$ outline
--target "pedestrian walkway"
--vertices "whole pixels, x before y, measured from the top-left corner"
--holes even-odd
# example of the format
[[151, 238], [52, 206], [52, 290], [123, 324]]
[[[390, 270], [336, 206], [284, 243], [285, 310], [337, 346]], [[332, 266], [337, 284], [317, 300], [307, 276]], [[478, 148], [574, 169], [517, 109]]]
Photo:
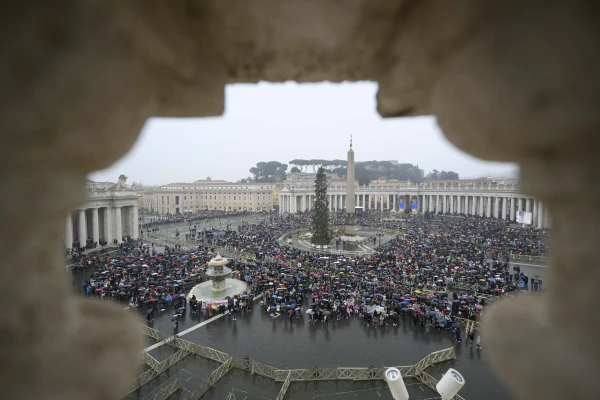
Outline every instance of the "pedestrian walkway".
[[[230, 313], [227, 309], [224, 313], [216, 315], [213, 317], [200, 323], [193, 326], [181, 332], [176, 335], [171, 336], [152, 345], [144, 349], [144, 352], [148, 352], [171, 342], [176, 336], [181, 337], [202, 327], [219, 319]], [[147, 335], [156, 338], [154, 339], [158, 339], [161, 337], [159, 336], [154, 337], [154, 335], [149, 333], [150, 328], [144, 325], [144, 330]], [[253, 302], [263, 297], [263, 293], [254, 297]]]

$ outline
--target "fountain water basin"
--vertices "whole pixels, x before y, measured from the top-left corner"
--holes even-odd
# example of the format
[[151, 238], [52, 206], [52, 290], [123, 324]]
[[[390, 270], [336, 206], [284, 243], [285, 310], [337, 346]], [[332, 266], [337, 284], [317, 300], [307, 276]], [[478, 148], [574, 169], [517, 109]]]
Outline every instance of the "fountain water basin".
[[204, 282], [192, 288], [188, 296], [195, 296], [198, 300], [207, 301], [223, 300], [228, 296], [232, 297], [245, 291], [247, 287], [246, 283], [236, 279], [229, 279], [232, 273], [231, 269], [227, 267], [228, 259], [218, 255], [208, 263], [208, 268], [205, 274], [210, 278], [210, 281]]

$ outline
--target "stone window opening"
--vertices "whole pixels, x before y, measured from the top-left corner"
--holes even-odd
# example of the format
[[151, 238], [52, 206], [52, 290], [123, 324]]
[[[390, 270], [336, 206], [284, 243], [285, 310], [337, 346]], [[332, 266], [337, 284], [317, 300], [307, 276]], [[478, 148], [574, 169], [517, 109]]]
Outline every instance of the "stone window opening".
[[[214, 116], [224, 113], [224, 84], [231, 82], [301, 80], [306, 82], [371, 80], [379, 83], [376, 108], [383, 118], [435, 115], [446, 137], [463, 151], [488, 160], [520, 162], [522, 190], [544, 202], [553, 216], [552, 284], [545, 295], [514, 298], [497, 303], [484, 316], [484, 340], [495, 370], [520, 399], [600, 398], [594, 379], [600, 372], [600, 345], [596, 338], [598, 323], [591, 319], [600, 296], [596, 286], [600, 277], [598, 240], [600, 223], [598, 171], [598, 98], [597, 13], [588, 2], [509, 2], [492, 0], [483, 2], [400, 2], [324, 2], [290, 6], [285, 1], [257, 11], [254, 1], [207, 7], [206, 13], [142, 2], [82, 2], [48, 16], [49, 1], [11, 13], [11, 44], [2, 43], [7, 66], [3, 94], [8, 108], [3, 116], [4, 211], [2, 215], [5, 297], [12, 296], [14, 270], [29, 286], [29, 295], [11, 305], [10, 315], [4, 317], [2, 351], [13, 367], [3, 372], [5, 398], [118, 399], [137, 372], [142, 337], [136, 321], [110, 305], [87, 302], [68, 292], [58, 246], [47, 238], [55, 236], [65, 215], [84, 199], [84, 176], [117, 160], [132, 145], [148, 118], [155, 116], [182, 117]], [[51, 21], [61, 40], [42, 40], [31, 24]], [[205, 14], [210, 20], [203, 35], [189, 27]], [[245, 26], [232, 24], [239, 15], [253, 15]], [[179, 27], [176, 37], [157, 27]], [[33, 186], [42, 192], [34, 200], [28, 194]], [[236, 26], [222, 36], [223, 26]], [[107, 19], [95, 18], [101, 12]]]

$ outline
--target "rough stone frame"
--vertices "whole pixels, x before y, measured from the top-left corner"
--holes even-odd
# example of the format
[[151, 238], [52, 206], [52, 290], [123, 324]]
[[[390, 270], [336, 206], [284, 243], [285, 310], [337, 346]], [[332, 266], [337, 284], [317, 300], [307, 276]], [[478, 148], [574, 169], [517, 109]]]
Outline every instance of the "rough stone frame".
[[[86, 173], [109, 165], [130, 149], [146, 119], [152, 116], [214, 116], [223, 113], [224, 87], [227, 83], [295, 80], [300, 82], [373, 80], [379, 83], [378, 112], [385, 117], [434, 114], [447, 137], [463, 150], [485, 159], [520, 162], [522, 190], [543, 201], [553, 217], [552, 281], [547, 294], [501, 302], [487, 314], [485, 337], [496, 371], [520, 398], [600, 398], [595, 380], [600, 374], [600, 343], [596, 338], [600, 321], [593, 317], [598, 300], [599, 260], [598, 105], [600, 60], [597, 49], [599, 8], [596, 1], [474, 0], [223, 1], [97, 0], [32, 1], [7, 3], [0, 14], [2, 116], [1, 179], [4, 191], [0, 221], [0, 247], [3, 258], [1, 297], [5, 306], [0, 331], [1, 384], [6, 398], [85, 399], [116, 399], [136, 372], [143, 337], [134, 323], [118, 310], [71, 295], [63, 275], [62, 252], [58, 240], [64, 215], [83, 201]], [[15, 294], [15, 281], [25, 286], [19, 299]]]

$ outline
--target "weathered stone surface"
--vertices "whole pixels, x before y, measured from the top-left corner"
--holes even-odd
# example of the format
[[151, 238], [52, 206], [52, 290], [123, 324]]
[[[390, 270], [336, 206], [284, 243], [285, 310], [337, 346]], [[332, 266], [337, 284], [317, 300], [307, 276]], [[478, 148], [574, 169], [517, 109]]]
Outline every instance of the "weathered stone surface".
[[520, 398], [565, 398], [570, 388], [581, 398], [600, 398], [593, 379], [599, 368], [600, 346], [594, 337], [600, 325], [591, 306], [598, 302], [598, 193], [598, 105], [599, 101], [598, 10], [596, 1], [547, 2], [539, 1], [266, 1], [39, 1], [6, 4], [0, 16], [0, 48], [4, 62], [0, 64], [1, 119], [0, 182], [4, 189], [0, 219], [0, 253], [5, 257], [0, 278], [1, 298], [7, 309], [0, 326], [0, 339], [1, 383], [6, 398], [106, 399], [118, 397], [134, 374], [142, 342], [134, 323], [115, 310], [76, 299], [66, 287], [58, 240], [64, 215], [82, 201], [84, 174], [112, 163], [129, 149], [149, 116], [213, 116], [223, 113], [225, 83], [272, 81], [372, 80], [379, 82], [378, 109], [382, 116], [434, 114], [450, 140], [462, 149], [483, 158], [521, 162], [523, 188], [547, 204], [554, 221], [553, 283], [547, 297], [517, 299], [501, 303], [487, 314], [487, 334], [494, 365]]

